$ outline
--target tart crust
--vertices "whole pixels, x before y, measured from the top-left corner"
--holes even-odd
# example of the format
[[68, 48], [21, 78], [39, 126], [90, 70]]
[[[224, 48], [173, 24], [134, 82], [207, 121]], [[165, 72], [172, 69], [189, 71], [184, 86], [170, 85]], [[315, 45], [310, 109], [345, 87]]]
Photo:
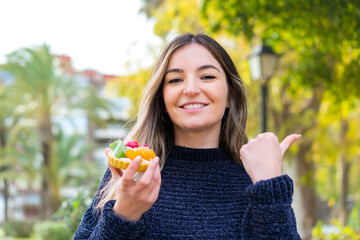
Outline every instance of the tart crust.
[[[119, 169], [126, 170], [132, 160], [128, 158], [116, 158], [113, 154], [111, 150], [112, 149], [106, 148], [105, 151], [106, 155], [108, 159], [108, 163], [113, 166]], [[146, 170], [150, 163], [151, 162], [143, 159], [142, 160], [139, 167], [138, 166], [137, 172], [143, 172]]]

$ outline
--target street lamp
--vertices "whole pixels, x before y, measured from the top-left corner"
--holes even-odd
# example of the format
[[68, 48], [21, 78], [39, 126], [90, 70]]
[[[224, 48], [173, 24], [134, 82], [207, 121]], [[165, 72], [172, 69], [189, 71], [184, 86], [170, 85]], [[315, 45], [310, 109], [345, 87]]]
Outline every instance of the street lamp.
[[261, 109], [260, 107], [261, 131], [266, 133], [267, 121], [267, 86], [269, 81], [273, 75], [275, 70], [278, 58], [278, 55], [274, 53], [271, 47], [260, 45], [254, 47], [252, 51], [249, 57], [248, 56], [251, 75], [251, 78], [256, 81], [261, 81]]

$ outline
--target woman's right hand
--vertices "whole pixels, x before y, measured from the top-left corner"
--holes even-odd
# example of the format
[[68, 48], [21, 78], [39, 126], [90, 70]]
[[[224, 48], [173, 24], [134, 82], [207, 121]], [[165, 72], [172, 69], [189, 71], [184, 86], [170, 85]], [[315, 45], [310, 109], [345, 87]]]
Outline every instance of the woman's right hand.
[[114, 212], [125, 219], [134, 222], [139, 220], [143, 214], [149, 210], [158, 198], [161, 182], [161, 177], [159, 163], [159, 158], [156, 156], [147, 168], [145, 172], [136, 183], [133, 178], [140, 163], [140, 158], [139, 156], [132, 161], [124, 172], [121, 170], [109, 165], [115, 186], [115, 199]]

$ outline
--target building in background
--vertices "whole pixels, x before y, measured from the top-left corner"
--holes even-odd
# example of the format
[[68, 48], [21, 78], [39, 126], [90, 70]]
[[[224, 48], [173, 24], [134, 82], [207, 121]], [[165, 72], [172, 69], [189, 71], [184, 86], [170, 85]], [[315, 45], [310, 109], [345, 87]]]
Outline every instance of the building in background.
[[103, 147], [95, 151], [93, 155], [88, 157], [88, 160], [94, 159], [98, 163], [106, 163], [106, 158], [103, 152], [103, 148], [112, 140], [120, 138], [124, 138], [128, 131], [124, 128], [124, 124], [128, 121], [129, 117], [128, 111], [132, 106], [130, 100], [127, 98], [110, 95], [105, 91], [106, 82], [118, 76], [103, 74], [91, 69], [81, 71], [77, 71], [73, 68], [70, 57], [65, 55], [56, 56], [59, 67], [66, 73], [73, 77], [75, 81], [77, 81], [80, 86], [88, 87], [89, 86], [96, 88], [99, 95], [107, 99], [111, 103], [110, 113], [99, 111], [99, 116], [107, 122], [105, 127], [96, 126], [83, 114], [79, 111], [74, 111], [71, 118], [63, 118], [60, 116], [54, 120], [61, 124], [66, 131], [66, 134], [80, 133], [86, 136], [86, 142], [99, 145]]

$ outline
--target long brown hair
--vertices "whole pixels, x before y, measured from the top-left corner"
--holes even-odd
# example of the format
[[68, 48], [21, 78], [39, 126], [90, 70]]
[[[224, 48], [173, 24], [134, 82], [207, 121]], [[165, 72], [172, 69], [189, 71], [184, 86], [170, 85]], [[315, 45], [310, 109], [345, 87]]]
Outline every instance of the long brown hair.
[[[184, 46], [193, 43], [201, 44], [210, 52], [223, 68], [226, 75], [229, 92], [229, 107], [225, 112], [222, 122], [219, 143], [220, 147], [230, 154], [234, 161], [240, 163], [240, 147], [247, 142], [247, 137], [245, 131], [247, 116], [247, 107], [245, 93], [243, 83], [233, 62], [222, 46], [209, 36], [204, 34], [195, 34], [186, 33], [175, 38], [167, 44], [157, 61], [154, 67], [149, 80], [142, 94], [136, 123], [127, 135], [127, 139], [135, 138], [142, 144], [147, 144], [160, 158], [160, 168], [165, 165], [166, 157], [174, 143], [174, 135], [173, 124], [165, 111], [165, 106], [163, 98], [163, 86], [164, 78], [170, 59], [175, 51]], [[96, 208], [101, 208], [108, 201], [114, 198], [115, 194], [115, 190], [112, 186], [112, 181], [109, 181], [101, 193], [101, 199]]]

